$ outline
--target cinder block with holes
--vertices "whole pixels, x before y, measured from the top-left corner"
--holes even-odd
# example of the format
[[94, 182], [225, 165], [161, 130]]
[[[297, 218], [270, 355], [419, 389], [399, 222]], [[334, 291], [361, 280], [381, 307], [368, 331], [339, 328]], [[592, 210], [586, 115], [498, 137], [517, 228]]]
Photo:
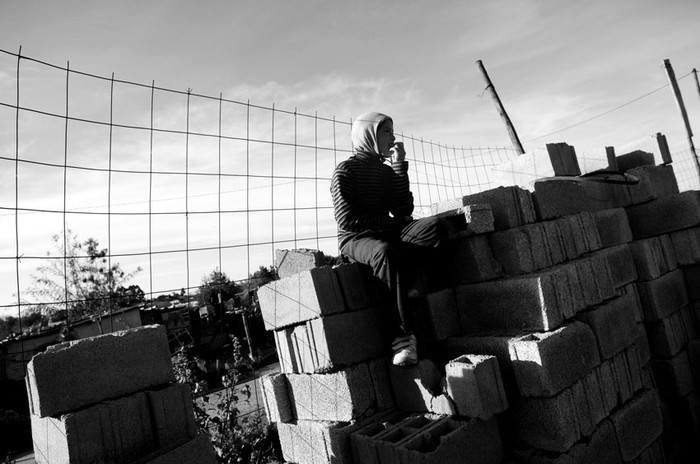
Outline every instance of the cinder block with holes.
[[447, 418], [438, 421], [400, 442], [394, 449], [396, 461], [404, 463], [442, 463], [463, 462], [466, 455], [470, 463], [477, 464], [500, 464], [504, 455], [498, 425], [495, 419], [487, 421], [477, 420], [467, 421], [458, 421]]
[[27, 366], [26, 380], [31, 412], [40, 417], [54, 416], [95, 404], [103, 400], [124, 396], [147, 388], [170, 383], [175, 381], [165, 329], [163, 325], [151, 325], [51, 346], [41, 353], [33, 357]]
[[454, 402], [459, 415], [486, 420], [492, 416], [507, 409], [508, 405], [496, 356], [482, 355], [471, 355], [467, 354], [452, 360], [446, 365], [446, 383], [448, 395]]

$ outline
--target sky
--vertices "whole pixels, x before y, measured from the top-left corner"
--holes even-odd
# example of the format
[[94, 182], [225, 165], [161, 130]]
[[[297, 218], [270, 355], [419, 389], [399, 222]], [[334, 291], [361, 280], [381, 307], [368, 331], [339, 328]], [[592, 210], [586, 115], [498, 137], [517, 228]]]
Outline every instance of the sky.
[[[581, 154], [603, 154], [605, 146], [623, 147], [662, 131], [674, 151], [687, 150], [687, 137], [664, 71], [663, 60], [668, 58], [675, 69], [693, 130], [700, 131], [700, 95], [690, 70], [700, 67], [699, 1], [695, 0], [513, 1], [296, 1], [89, 1], [3, 0], [0, 4], [0, 49], [46, 62], [93, 74], [162, 87], [282, 109], [346, 122], [371, 109], [394, 117], [396, 131], [455, 147], [511, 146], [508, 136], [475, 63], [482, 60], [527, 152], [542, 148], [546, 143], [568, 142]], [[23, 104], [61, 113], [65, 110], [63, 76], [26, 61], [22, 65]], [[28, 115], [20, 134], [20, 151], [32, 160], [51, 162], [61, 159], [61, 128], [30, 121]], [[20, 175], [22, 206], [62, 208], [56, 176], [36, 170]], [[51, 235], [60, 229], [60, 221], [26, 214], [21, 221], [22, 254], [39, 255], [49, 247]], [[108, 115], [109, 95], [76, 78], [72, 83], [71, 113], [104, 120]], [[111, 251], [126, 253], [144, 247], [145, 222], [114, 217]], [[142, 165], [147, 140], [133, 133], [114, 133], [115, 166], [127, 168]], [[104, 209], [106, 197], [96, 189], [107, 179], [76, 176], [66, 205]], [[104, 166], [104, 159], [91, 154], [105, 148], [105, 135], [81, 131], [76, 123], [70, 142], [71, 155], [88, 164]], [[144, 211], [144, 183], [115, 175], [112, 204], [128, 211]], [[147, 124], [148, 98], [122, 92], [114, 108], [114, 119]], [[16, 103], [16, 58], [0, 55], [0, 103]], [[168, 101], [158, 101], [155, 124], [177, 128], [183, 126], [182, 95]], [[0, 157], [15, 157], [14, 112], [0, 106]], [[192, 179], [189, 208], [214, 209], [212, 183], [205, 177]], [[14, 303], [16, 290], [14, 260], [4, 260], [0, 265], [0, 306]], [[212, 102], [193, 99], [191, 129], [214, 130]], [[229, 205], [252, 202], [246, 191], [264, 191], [264, 185], [237, 183], [232, 178], [222, 199]], [[0, 205], [14, 205], [14, 162], [0, 164]], [[0, 211], [1, 232], [0, 255], [15, 256], [14, 216]], [[155, 193], [158, 207], [182, 208], [182, 186], [165, 182]], [[236, 240], [263, 241], [273, 235], [266, 222], [250, 223]], [[103, 220], [92, 228], [88, 221], [70, 225], [83, 238], [94, 235], [106, 244]], [[182, 166], [181, 142], [162, 140], [159, 146], [179, 153], [162, 162], [163, 170]], [[297, 193], [299, 205], [328, 190], [324, 187], [292, 193], [279, 185], [276, 202]], [[209, 253], [188, 278], [195, 287], [201, 276], [219, 262]], [[192, 243], [206, 246], [214, 229], [191, 224]], [[157, 289], [183, 287], [181, 273], [167, 277], [159, 271]], [[180, 235], [157, 245], [166, 250], [181, 247], [181, 224], [172, 224]], [[290, 136], [289, 124], [280, 113], [276, 141]], [[268, 170], [267, 158], [256, 152], [250, 169]], [[214, 158], [203, 156], [196, 159], [196, 169], [213, 170]], [[22, 265], [20, 289], [30, 284], [31, 264]], [[304, 118], [299, 120], [299, 138], [309, 138], [312, 128]], [[252, 112], [251, 119], [261, 128], [269, 114]], [[241, 118], [239, 109], [226, 107], [224, 118]], [[347, 130], [340, 128], [337, 145], [347, 147]], [[162, 262], [167, 269], [183, 267], [182, 256], [175, 262]], [[126, 258], [119, 261], [128, 269], [143, 263]], [[146, 288], [147, 272], [134, 281]], [[328, 127], [320, 132], [325, 143], [330, 143]], [[333, 234], [333, 224], [324, 224], [323, 232]], [[332, 164], [323, 164], [321, 170], [332, 171]], [[277, 226], [291, 219], [280, 216]], [[157, 227], [168, 228], [165, 217]], [[233, 215], [227, 218], [234, 224], [240, 219]], [[234, 170], [234, 155], [227, 161]]]

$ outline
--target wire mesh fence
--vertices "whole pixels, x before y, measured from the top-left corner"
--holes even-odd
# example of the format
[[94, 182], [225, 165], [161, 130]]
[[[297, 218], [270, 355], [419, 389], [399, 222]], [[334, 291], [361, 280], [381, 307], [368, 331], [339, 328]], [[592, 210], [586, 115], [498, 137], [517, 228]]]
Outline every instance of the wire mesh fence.
[[[336, 230], [330, 193], [331, 175], [336, 164], [351, 155], [350, 130], [352, 121], [241, 101], [218, 95], [201, 95], [189, 89], [184, 91], [87, 73], [0, 49], [0, 69], [15, 70], [0, 81], [0, 280], [3, 284], [0, 311], [18, 318], [21, 332], [24, 311], [63, 310], [68, 316], [87, 301], [107, 310], [111, 323], [99, 331], [119, 330], [131, 324], [116, 293], [120, 281], [109, 274], [106, 293], [82, 295], [72, 291], [71, 279], [81, 275], [71, 267], [72, 260], [101, 260], [108, 274], [116, 268], [134, 276], [127, 283], [139, 286], [148, 302], [160, 295], [179, 294], [188, 308], [203, 276], [215, 269], [244, 281], [261, 266], [273, 265], [276, 248], [312, 248], [337, 255]], [[491, 168], [516, 159], [516, 150], [504, 147], [461, 147], [446, 145], [404, 131], [398, 126], [395, 136], [407, 146], [411, 187], [419, 210], [426, 210], [431, 204], [492, 188], [496, 185]], [[16, 343], [3, 345], [1, 378], [23, 376], [23, 364], [48, 343], [40, 338], [19, 337]], [[690, 151], [674, 154], [676, 175], [683, 190], [700, 188]], [[60, 293], [33, 291], [40, 266], [53, 267], [53, 285]], [[650, 138], [623, 147], [658, 152]], [[581, 155], [581, 164], [592, 167], [604, 159], [598, 155]], [[94, 237], [96, 250], [74, 247], [74, 236], [79, 244]]]

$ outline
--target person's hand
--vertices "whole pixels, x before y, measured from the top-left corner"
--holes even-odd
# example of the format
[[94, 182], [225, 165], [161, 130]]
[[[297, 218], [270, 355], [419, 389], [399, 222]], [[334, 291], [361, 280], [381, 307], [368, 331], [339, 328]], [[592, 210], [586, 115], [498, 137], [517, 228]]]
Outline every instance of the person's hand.
[[394, 161], [404, 161], [405, 159], [406, 153], [403, 142], [396, 142], [392, 147], [390, 150], [391, 153]]

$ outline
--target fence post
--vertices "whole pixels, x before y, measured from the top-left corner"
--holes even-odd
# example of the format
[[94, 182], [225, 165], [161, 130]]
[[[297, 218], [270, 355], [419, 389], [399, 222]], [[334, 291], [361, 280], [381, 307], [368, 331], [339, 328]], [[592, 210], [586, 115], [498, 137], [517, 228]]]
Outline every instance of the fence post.
[[672, 67], [669, 59], [664, 59], [663, 63], [666, 71], [667, 77], [672, 88], [677, 105], [680, 111], [685, 125], [689, 146], [695, 162], [698, 173], [698, 177], [700, 180], [700, 162], [697, 156], [692, 138], [693, 136], [692, 130], [689, 121], [680, 90]]
[[500, 116], [505, 124], [512, 143], [515, 148], [519, 150], [519, 154], [524, 154], [525, 152], [512, 123], [506, 112], [498, 95], [489, 77], [481, 60], [477, 60], [476, 63], [486, 84], [486, 89], [491, 95], [493, 99]]

